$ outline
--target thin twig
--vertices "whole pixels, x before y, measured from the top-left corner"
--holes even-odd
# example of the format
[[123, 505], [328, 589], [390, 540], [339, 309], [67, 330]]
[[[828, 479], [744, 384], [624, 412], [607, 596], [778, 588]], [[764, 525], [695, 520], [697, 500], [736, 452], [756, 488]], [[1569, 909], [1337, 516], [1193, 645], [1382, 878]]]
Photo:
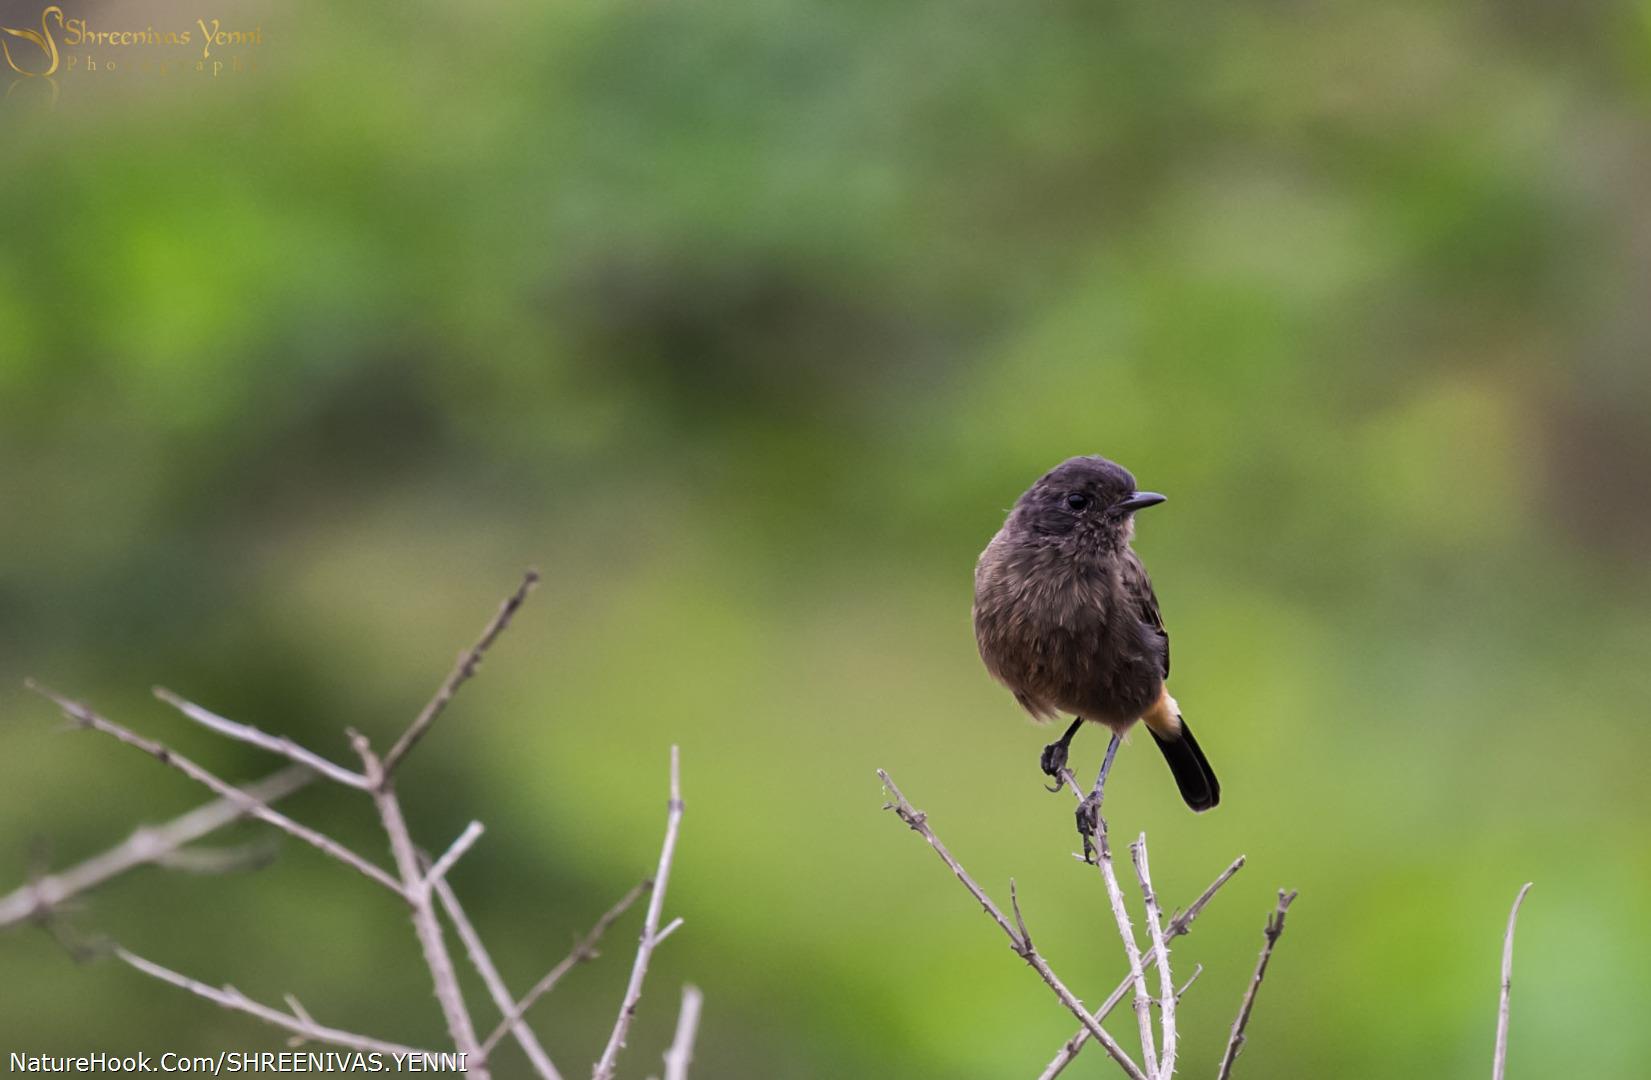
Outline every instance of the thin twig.
[[433, 905], [431, 889], [422, 870], [393, 785], [383, 772], [382, 764], [363, 734], [351, 731], [352, 746], [363, 761], [364, 771], [396, 864], [413, 923], [432, 981], [433, 989], [456, 1049], [467, 1054], [471, 1075], [487, 1080], [487, 1069]]
[[117, 945], [113, 950], [114, 955], [136, 970], [186, 990], [230, 1010], [250, 1015], [289, 1032], [300, 1038], [368, 1052], [404, 1056], [409, 1054], [424, 1055], [431, 1052], [317, 1024], [291, 996], [287, 1000], [293, 1012], [289, 1014], [252, 1000], [231, 986], [215, 988], [139, 956]]
[[1175, 994], [1175, 998], [1178, 1004], [1181, 999], [1202, 974], [1204, 970], [1202, 963], [1197, 963], [1191, 975]]
[[1268, 920], [1264, 929], [1264, 943], [1253, 975], [1244, 997], [1221, 1062], [1217, 1080], [1228, 1080], [1234, 1063], [1245, 1042], [1245, 1029], [1249, 1021], [1257, 993], [1262, 982], [1273, 950], [1283, 931], [1286, 913], [1297, 892], [1280, 890], [1277, 907]]
[[698, 988], [690, 984], [684, 986], [678, 1020], [673, 1039], [663, 1058], [665, 1066], [664, 1080], [687, 1080], [704, 997]]
[[271, 735], [249, 725], [230, 720], [187, 700], [160, 686], [155, 686], [151, 689], [156, 698], [172, 706], [188, 718], [218, 733], [288, 758], [337, 783], [362, 790], [367, 788], [366, 778], [360, 774], [336, 764], [296, 743], [286, 736]]
[[[293, 1016], [308, 1024], [314, 1024], [313, 1018], [307, 1011], [297, 997], [289, 992], [283, 995], [284, 999], [291, 1010]], [[290, 1041], [300, 1043], [304, 1041], [302, 1037], [296, 1036]]]
[[432, 887], [443, 880], [457, 860], [465, 854], [485, 830], [481, 822], [473, 820], [429, 869], [424, 879], [426, 887]]
[[654, 882], [630, 978], [618, 1016], [603, 1053], [593, 1069], [593, 1080], [612, 1080], [619, 1052], [625, 1045], [626, 1036], [638, 1006], [649, 961], [660, 939], [659, 932], [660, 920], [684, 805], [682, 800], [680, 780], [679, 747], [672, 745], [670, 764], [670, 794], [666, 829]]
[[1168, 949], [1162, 926], [1162, 916], [1151, 880], [1146, 839], [1144, 831], [1131, 847], [1132, 857], [1143, 896], [1150, 939], [1156, 959], [1160, 985], [1160, 1020], [1162, 1031], [1162, 1054], [1158, 1072], [1164, 1077], [1174, 1077], [1177, 1045], [1176, 1014], [1177, 997], [1172, 975]]
[[[220, 797], [159, 826], [138, 826], [125, 841], [66, 870], [41, 877], [0, 898], [0, 928], [49, 913], [70, 898], [141, 865], [161, 861], [185, 846], [243, 817], [247, 812], [243, 802]], [[244, 788], [245, 793], [262, 804], [274, 803], [311, 782], [315, 775], [306, 768], [291, 765]]]
[[[433, 884], [435, 894], [465, 947], [472, 964], [485, 985], [496, 1007], [507, 1014], [512, 1010], [514, 1000], [473, 925], [467, 917], [449, 883], [432, 868], [427, 877]], [[517, 1018], [506, 1025], [539, 1076], [545, 1080], [561, 1080], [561, 1075], [528, 1025]], [[482, 1051], [484, 1058], [490, 1049], [484, 1045]]]
[[[879, 769], [877, 773], [892, 801], [885, 803], [885, 808], [893, 810], [902, 821], [925, 840], [1010, 940], [1012, 949], [1041, 976], [1067, 1008], [1084, 1023], [1090, 1034], [1095, 1037], [1132, 1080], [1146, 1080], [1145, 1075], [1122, 1048], [1059, 979], [1047, 963], [1031, 944], [1030, 937], [1017, 929], [951, 854], [927, 823], [926, 815], [914, 808], [903, 796], [886, 771]], [[1017, 902], [1015, 918], [1020, 919]]]
[[574, 967], [598, 957], [596, 946], [608, 928], [630, 908], [642, 894], [653, 886], [650, 878], [635, 886], [611, 908], [601, 916], [589, 932], [576, 943], [572, 951], [552, 968], [537, 984], [512, 1007], [506, 1010], [503, 1019], [482, 1042], [483, 1054], [489, 1054], [496, 1045], [540, 998], [551, 990]]
[[462, 685], [474, 675], [485, 653], [508, 625], [511, 619], [540, 580], [538, 571], [529, 569], [512, 595], [506, 599], [486, 627], [475, 645], [460, 654], [456, 665], [412, 723], [383, 757], [383, 776], [391, 778], [407, 754], [440, 715]]
[[231, 784], [160, 743], [140, 736], [120, 725], [101, 716], [82, 703], [61, 696], [32, 680], [27, 680], [25, 686], [57, 704], [67, 717], [77, 725], [94, 729], [147, 753], [235, 803], [246, 813], [285, 831], [324, 853], [342, 862], [399, 895], [403, 894], [402, 886], [386, 872], [332, 839], [277, 812], [248, 792]]
[[[1193, 922], [1214, 896], [1244, 865], [1245, 859], [1241, 855], [1223, 871], [1184, 912], [1173, 917], [1165, 931], [1166, 942], [1188, 933]], [[1090, 1037], [1090, 1030], [1087, 1026], [1080, 1029], [1063, 1045], [1040, 1076], [1040, 1080], [1054, 1080], [1075, 1058]], [[1118, 1005], [1133, 986], [1133, 976], [1127, 974], [1092, 1016], [1098, 1024]], [[1155, 945], [1149, 955], [1156, 955]]]
[[1533, 884], [1528, 882], [1519, 891], [1511, 908], [1504, 940], [1502, 960], [1498, 1020], [1493, 1068], [1493, 1080], [1504, 1080], [1510, 1015], [1510, 996], [1514, 935], [1518, 913], [1527, 893]]

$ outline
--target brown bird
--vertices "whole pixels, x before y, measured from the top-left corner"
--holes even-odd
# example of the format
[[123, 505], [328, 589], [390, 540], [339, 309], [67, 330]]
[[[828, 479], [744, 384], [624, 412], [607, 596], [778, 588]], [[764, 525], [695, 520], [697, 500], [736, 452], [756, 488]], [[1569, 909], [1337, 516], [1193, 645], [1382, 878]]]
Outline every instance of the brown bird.
[[982, 553], [976, 567], [973, 617], [979, 651], [987, 669], [1036, 720], [1048, 721], [1065, 712], [1075, 717], [1063, 736], [1043, 749], [1041, 768], [1060, 785], [1072, 740], [1084, 721], [1105, 725], [1113, 732], [1096, 784], [1076, 813], [1087, 859], [1098, 822], [1105, 782], [1124, 733], [1141, 719], [1164, 755], [1186, 804], [1196, 812], [1218, 804], [1220, 785], [1164, 683], [1170, 672], [1169, 641], [1149, 576], [1131, 547], [1135, 512], [1166, 501], [1161, 494], [1137, 490], [1133, 476], [1124, 468], [1100, 456], [1072, 457], [1043, 476], [1017, 500], [1006, 521]]

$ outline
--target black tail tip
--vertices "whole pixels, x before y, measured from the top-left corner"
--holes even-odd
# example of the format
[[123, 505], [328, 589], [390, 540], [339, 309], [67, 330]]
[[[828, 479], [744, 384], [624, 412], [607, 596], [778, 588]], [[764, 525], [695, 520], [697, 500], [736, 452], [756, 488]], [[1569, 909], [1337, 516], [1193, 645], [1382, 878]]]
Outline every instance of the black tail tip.
[[1168, 738], [1149, 728], [1172, 773], [1181, 795], [1187, 806], [1195, 812], [1203, 812], [1218, 806], [1220, 798], [1220, 785], [1196, 740], [1183, 720], [1180, 735]]

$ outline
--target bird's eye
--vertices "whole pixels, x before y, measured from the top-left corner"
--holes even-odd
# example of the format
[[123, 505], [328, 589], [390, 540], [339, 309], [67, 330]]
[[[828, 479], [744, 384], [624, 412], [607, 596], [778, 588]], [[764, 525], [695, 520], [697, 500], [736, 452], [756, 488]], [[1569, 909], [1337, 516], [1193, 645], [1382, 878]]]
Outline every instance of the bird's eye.
[[1074, 510], [1081, 510], [1089, 505], [1089, 500], [1087, 496], [1081, 493], [1074, 492], [1066, 496], [1066, 503], [1068, 507]]

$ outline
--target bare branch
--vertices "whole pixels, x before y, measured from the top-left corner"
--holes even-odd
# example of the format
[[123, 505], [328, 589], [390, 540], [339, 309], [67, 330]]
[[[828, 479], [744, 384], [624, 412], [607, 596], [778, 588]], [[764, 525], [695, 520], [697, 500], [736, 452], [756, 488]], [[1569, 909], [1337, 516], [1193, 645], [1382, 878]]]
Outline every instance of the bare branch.
[[[247, 811], [241, 802], [220, 797], [157, 827], [137, 827], [123, 843], [59, 873], [43, 876], [0, 898], [0, 928], [48, 913], [66, 900], [141, 865], [161, 861], [185, 846], [243, 817]], [[313, 781], [315, 775], [309, 770], [292, 765], [244, 788], [246, 794], [262, 804], [273, 803]]]
[[1147, 990], [1142, 956], [1137, 943], [1111, 857], [1109, 837], [1103, 820], [1094, 839], [1097, 850], [1096, 860], [1104, 881], [1114, 919], [1124, 947], [1134, 990], [1134, 1006], [1145, 1068], [1149, 1080], [1157, 1080], [1156, 1050], [1151, 1017], [1151, 997]]
[[246, 813], [285, 831], [401, 896], [403, 889], [393, 877], [336, 841], [277, 812], [248, 792], [233, 785], [158, 742], [141, 737], [128, 729], [101, 716], [82, 703], [63, 697], [29, 679], [25, 686], [57, 704], [67, 718], [82, 727], [92, 728], [147, 753], [236, 804]]
[[1161, 913], [1151, 880], [1146, 839], [1144, 831], [1130, 848], [1143, 896], [1152, 950], [1156, 957], [1160, 986], [1160, 1008], [1163, 1044], [1159, 1073], [1165, 1077], [1173, 1077], [1175, 1071], [1177, 1043], [1176, 1018], [1177, 995], [1174, 986], [1167, 943], [1163, 931]]
[[695, 1043], [703, 999], [702, 993], [693, 985], [685, 985], [683, 989], [682, 1002], [675, 1033], [671, 1044], [664, 1055], [665, 1073], [664, 1080], [687, 1080]]
[[188, 718], [220, 734], [288, 758], [337, 783], [362, 790], [367, 786], [365, 776], [340, 766], [297, 744], [287, 737], [270, 735], [254, 727], [225, 718], [203, 707], [186, 700], [163, 687], [157, 686], [151, 689], [156, 698], [174, 707]]
[[[1084, 1023], [1090, 1034], [1095, 1037], [1132, 1080], [1146, 1080], [1145, 1075], [1121, 1047], [1058, 978], [1040, 954], [1032, 947], [1029, 936], [1017, 930], [990, 898], [955, 859], [927, 823], [926, 815], [914, 808], [903, 796], [886, 771], [879, 769], [877, 773], [892, 801], [885, 803], [885, 808], [893, 810], [902, 821], [925, 840], [975, 899], [1010, 939], [1012, 949], [1041, 976], [1067, 1008]], [[1016, 902], [1016, 919], [1021, 920]]]
[[589, 932], [577, 942], [569, 955], [559, 962], [518, 1002], [504, 1012], [504, 1018], [482, 1043], [483, 1054], [489, 1054], [506, 1033], [542, 996], [550, 991], [572, 968], [595, 958], [598, 954], [595, 947], [610, 925], [623, 915], [653, 884], [649, 878], [635, 886], [611, 908], [601, 916]]
[[1280, 890], [1276, 910], [1269, 918], [1264, 929], [1264, 943], [1250, 984], [1245, 994], [1220, 1065], [1218, 1080], [1228, 1080], [1234, 1063], [1245, 1042], [1245, 1029], [1249, 1021], [1257, 993], [1262, 982], [1273, 950], [1283, 931], [1287, 910], [1298, 893]]
[[642, 931], [629, 982], [616, 1022], [604, 1051], [593, 1070], [593, 1080], [611, 1080], [615, 1070], [618, 1053], [625, 1045], [625, 1040], [639, 1002], [647, 967], [653, 951], [660, 941], [659, 929], [661, 914], [684, 807], [680, 783], [679, 747], [671, 746], [670, 795], [666, 830]]
[[1510, 1013], [1510, 996], [1514, 935], [1518, 913], [1527, 893], [1533, 884], [1528, 882], [1519, 891], [1510, 911], [1503, 947], [1497, 1032], [1493, 1065], [1493, 1080], [1504, 1080]]
[[[1107, 822], [1098, 816], [1097, 835], [1093, 840], [1097, 851], [1094, 859], [1102, 876], [1115, 922], [1130, 966], [1129, 977], [1134, 990], [1133, 1003], [1146, 1072], [1150, 1080], [1157, 1080], [1158, 1069], [1151, 1017], [1152, 1000], [1146, 984], [1144, 962], [1135, 936], [1112, 860]], [[1063, 768], [1063, 781], [1081, 802], [1083, 795], [1070, 771]]]
[[430, 888], [443, 880], [452, 867], [469, 849], [484, 832], [484, 826], [478, 821], [473, 820], [460, 836], [456, 838], [443, 854], [429, 869], [424, 879], [425, 888]]
[[252, 1000], [231, 986], [215, 988], [141, 957], [117, 945], [113, 950], [115, 956], [138, 971], [186, 990], [230, 1010], [250, 1015], [303, 1039], [369, 1052], [395, 1055], [424, 1054], [428, 1051], [324, 1026], [314, 1021], [289, 994], [287, 1001], [294, 1012], [289, 1014]]
[[[509, 1014], [514, 1007], [514, 1000], [473, 925], [465, 914], [448, 882], [432, 868], [426, 878], [433, 883], [434, 892], [464, 945], [472, 964], [482, 979], [495, 1005], [502, 1013]], [[519, 1017], [506, 1024], [539, 1076], [545, 1080], [561, 1080], [561, 1075], [530, 1028]], [[490, 1049], [484, 1044], [482, 1051], [484, 1058]]]
[[431, 889], [419, 865], [418, 857], [393, 787], [384, 773], [382, 765], [363, 734], [351, 732], [352, 745], [362, 760], [369, 786], [401, 878], [401, 889], [406, 897], [415, 931], [421, 945], [435, 994], [456, 1049], [469, 1055], [471, 1074], [480, 1074], [479, 1080], [487, 1080], [487, 1068], [431, 900]]
[[459, 656], [457, 664], [408, 728], [383, 757], [383, 774], [387, 778], [393, 775], [403, 759], [445, 709], [462, 684], [474, 675], [485, 653], [505, 629], [516, 612], [539, 581], [538, 571], [529, 569], [514, 593], [504, 601], [475, 644]]
[[[1185, 912], [1172, 918], [1165, 932], [1166, 942], [1189, 932], [1193, 922], [1214, 896], [1244, 865], [1245, 859], [1241, 855], [1221, 873], [1188, 908]], [[1075, 1058], [1090, 1037], [1090, 1029], [1086, 1026], [1078, 1030], [1063, 1046], [1040, 1075], [1040, 1080], [1054, 1080]], [[1133, 975], [1127, 975], [1093, 1014], [1094, 1019], [1098, 1024], [1119, 1004], [1134, 984]], [[1157, 954], [1154, 946], [1148, 956]]]

